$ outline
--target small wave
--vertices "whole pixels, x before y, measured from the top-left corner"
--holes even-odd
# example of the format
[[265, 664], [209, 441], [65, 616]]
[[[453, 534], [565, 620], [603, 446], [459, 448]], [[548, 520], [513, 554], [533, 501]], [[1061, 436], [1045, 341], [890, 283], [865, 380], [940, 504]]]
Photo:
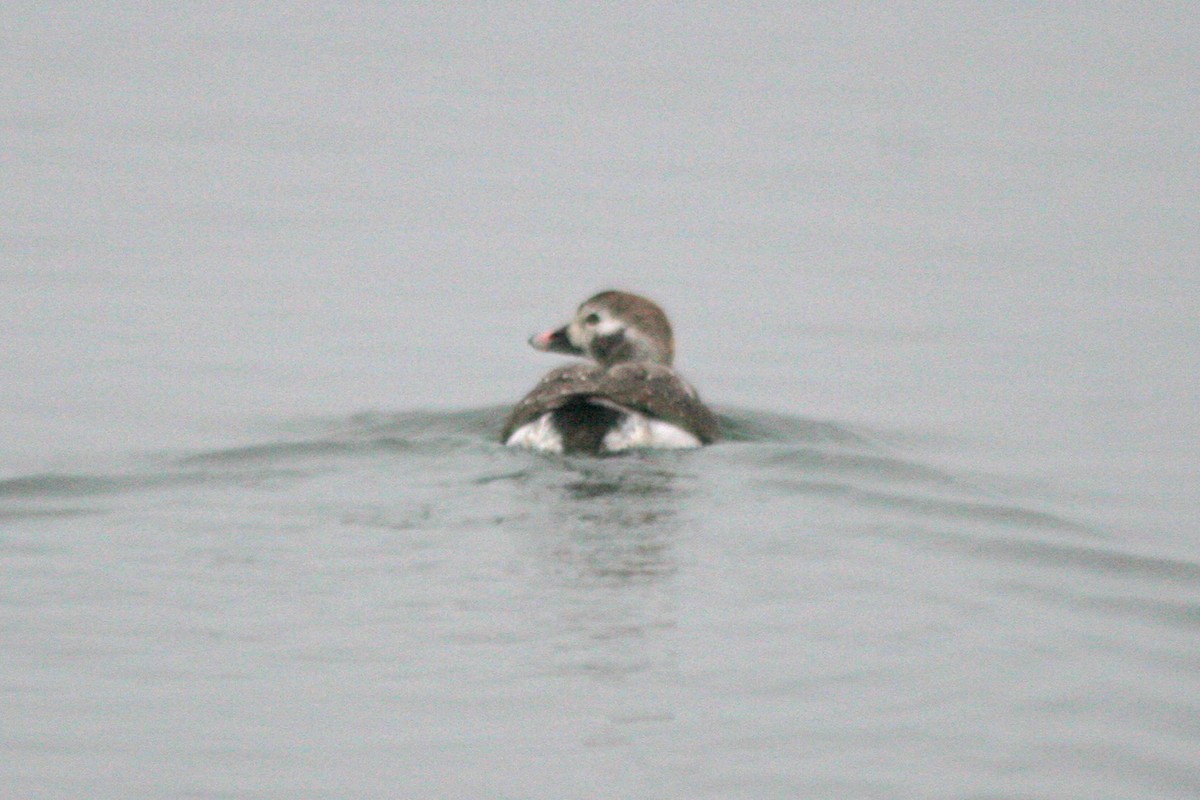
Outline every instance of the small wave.
[[854, 505], [880, 508], [926, 519], [959, 519], [1017, 529], [1052, 530], [1094, 538], [1103, 536], [1098, 530], [1066, 517], [1025, 505], [1008, 494], [980, 485], [980, 476], [965, 477], [930, 465], [904, 450], [904, 435], [869, 432], [836, 423], [752, 412], [732, 411], [721, 417], [730, 423], [734, 441], [763, 445], [734, 456], [747, 465], [756, 485], [787, 494], [809, 494], [842, 499]]
[[1121, 577], [1136, 577], [1181, 584], [1192, 588], [1200, 583], [1200, 564], [1164, 556], [1133, 553], [1094, 545], [1032, 541], [991, 540], [972, 545], [976, 552], [1011, 561], [1027, 562], [1064, 568], [1078, 568], [1095, 572], [1102, 572]]
[[211, 465], [257, 463], [269, 463], [355, 455], [372, 452], [401, 452], [410, 446], [403, 440], [387, 437], [361, 441], [345, 441], [321, 440], [274, 442], [214, 450], [182, 457], [177, 462], [182, 465]]
[[342, 442], [360, 442], [382, 439], [408, 443], [414, 445], [442, 442], [484, 441], [493, 442], [498, 440], [503, 421], [509, 410], [507, 406], [493, 406], [484, 408], [447, 411], [415, 411], [390, 413], [374, 411], [356, 413], [348, 417], [310, 419], [289, 423], [283, 429], [324, 439]]
[[128, 477], [112, 477], [51, 473], [44, 473], [7, 479], [0, 482], [0, 498], [53, 497], [73, 497], [90, 496], [118, 491], [138, 485], [141, 481]]
[[88, 516], [103, 513], [97, 508], [65, 507], [63, 508], [34, 508], [0, 509], [0, 521], [16, 521], [36, 519], [65, 519]]
[[[154, 491], [183, 486], [213, 483], [248, 483], [274, 478], [306, 474], [294, 469], [250, 470], [219, 472], [200, 470], [180, 470], [169, 467], [163, 469], [112, 475], [87, 475], [51, 473], [17, 477], [0, 482], [0, 499], [13, 501], [74, 499], [143, 491]], [[70, 515], [74, 512], [64, 508], [54, 509], [7, 509], [3, 513], [24, 517], [39, 516]], [[94, 513], [89, 509], [80, 513]]]
[[764, 466], [774, 468], [782, 467], [791, 471], [799, 470], [807, 473], [852, 475], [872, 478], [889, 483], [914, 483], [919, 484], [953, 486], [962, 484], [959, 479], [941, 470], [884, 453], [792, 447], [765, 455], [759, 462]]
[[[0, 480], [0, 500], [19, 501], [90, 497], [208, 483], [229, 484], [256, 484], [265, 481], [307, 477], [318, 472], [335, 468], [343, 460], [386, 454], [450, 452], [465, 447], [500, 446], [492, 441], [494, 432], [499, 430], [504, 409], [495, 407], [475, 410], [444, 412], [421, 411], [391, 414], [368, 412], [340, 418], [305, 420], [281, 424], [275, 432], [283, 435], [272, 440], [182, 454], [161, 454], [131, 461], [128, 470], [109, 474], [39, 473]], [[4, 513], [21, 517], [66, 513], [66, 509], [8, 509]]]
[[869, 437], [848, 427], [829, 421], [808, 419], [780, 414], [722, 407], [717, 409], [724, 440], [729, 442], [752, 443], [757, 442], [862, 445], [868, 443]]
[[968, 519], [979, 522], [995, 523], [1028, 528], [1054, 529], [1096, 536], [1095, 531], [1083, 525], [1047, 512], [1029, 509], [1015, 505], [938, 497], [912, 492], [891, 492], [865, 488], [841, 481], [773, 478], [763, 483], [781, 491], [850, 499], [855, 505], [866, 505], [912, 513], [922, 517], [934, 517]]
[[[342, 448], [351, 453], [365, 450], [467, 443], [497, 444], [504, 420], [510, 410], [508, 406], [493, 406], [483, 408], [452, 411], [364, 412], [341, 418], [319, 418], [290, 423], [283, 430], [307, 437], [299, 446], [320, 454], [321, 450], [335, 451]], [[725, 441], [740, 443], [799, 443], [856, 446], [867, 444], [872, 440], [867, 434], [833, 422], [722, 407], [717, 409]], [[230, 457], [259, 457], [263, 448], [271, 449], [272, 445], [262, 445], [229, 452]]]
[[[1191, 588], [1195, 586], [1200, 567], [1191, 563], [1154, 557], [1129, 569], [1128, 554], [1118, 554], [1116, 559], [1100, 567], [1101, 571], [1126, 580], [1122, 590], [1097, 591], [1091, 587], [1083, 588], [1061, 582], [1050, 584], [1029, 579], [1010, 580], [1002, 585], [1005, 591], [1033, 598], [1037, 601], [1075, 610], [1084, 608], [1106, 616], [1114, 615], [1133, 620], [1158, 623], [1181, 630], [1200, 630], [1200, 601], [1186, 596], [1161, 596], [1159, 584], [1163, 582]], [[1068, 561], [1072, 566], [1095, 567], [1097, 560], [1090, 554], [1081, 563], [1075, 559]], [[1200, 652], [1189, 657], [1194, 665], [1200, 666]], [[1062, 566], [1061, 562], [1052, 562], [1053, 566]]]
[[[430, 452], [466, 446], [499, 445], [499, 435], [509, 406], [492, 406], [483, 408], [451, 411], [363, 412], [344, 417], [300, 420], [280, 426], [280, 431], [297, 438], [211, 451], [190, 456], [184, 462], [192, 464], [267, 461], [360, 455], [381, 452], [417, 451]], [[726, 408], [721, 408], [719, 414], [725, 441], [740, 443], [799, 443], [854, 446], [867, 444], [870, 440], [866, 434], [832, 422]]]
[[929, 518], [962, 518], [1008, 525], [1087, 532], [1086, 528], [1067, 519], [988, 496], [956, 476], [923, 464], [882, 443], [881, 437], [834, 422], [728, 408], [719, 409], [727, 443], [697, 453], [660, 452], [629, 454], [608, 467], [603, 460], [587, 458], [551, 458], [509, 450], [517, 464], [498, 465], [495, 456], [504, 449], [497, 439], [507, 409], [506, 405], [454, 411], [366, 412], [342, 417], [295, 420], [277, 424], [262, 441], [180, 454], [164, 454], [142, 459], [125, 471], [104, 475], [54, 473], [15, 477], [0, 482], [0, 500], [42, 500], [40, 509], [19, 508], [5, 513], [66, 513], [66, 509], [45, 508], [55, 501], [204, 484], [257, 486], [273, 482], [302, 480], [379, 460], [414, 459], [426, 469], [432, 458], [449, 465], [467, 487], [530, 479], [530, 469], [575, 481], [564, 488], [579, 496], [629, 495], [654, 492], [682, 477], [692, 485], [697, 476], [730, 470], [763, 490], [783, 494], [815, 494]]
[[205, 451], [177, 457], [173, 464], [183, 468], [235, 469], [248, 465], [267, 467], [299, 463], [318, 464], [369, 456], [411, 453], [424, 455], [450, 452], [462, 448], [495, 443], [491, 434], [500, 430], [503, 409], [497, 408], [443, 412], [420, 411], [399, 413], [363, 412], [346, 417], [305, 419], [279, 425], [277, 429], [285, 438]]

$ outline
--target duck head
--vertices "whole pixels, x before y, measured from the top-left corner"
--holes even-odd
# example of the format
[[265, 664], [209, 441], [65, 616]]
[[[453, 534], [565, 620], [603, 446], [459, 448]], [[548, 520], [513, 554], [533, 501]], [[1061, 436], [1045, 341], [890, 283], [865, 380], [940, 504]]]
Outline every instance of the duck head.
[[571, 323], [535, 335], [528, 340], [535, 349], [588, 357], [605, 366], [632, 361], [645, 361], [666, 365], [672, 364], [674, 349], [672, 330], [665, 313], [652, 301], [634, 294], [618, 291], [604, 291], [581, 303]]

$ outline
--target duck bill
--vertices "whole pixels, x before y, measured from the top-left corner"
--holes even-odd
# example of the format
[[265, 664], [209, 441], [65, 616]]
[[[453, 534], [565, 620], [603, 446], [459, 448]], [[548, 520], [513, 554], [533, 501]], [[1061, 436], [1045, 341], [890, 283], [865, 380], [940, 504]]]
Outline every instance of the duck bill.
[[567, 326], [557, 329], [549, 330], [532, 336], [529, 340], [530, 345], [539, 351], [561, 353], [573, 355], [583, 355], [583, 351], [571, 343], [567, 334]]

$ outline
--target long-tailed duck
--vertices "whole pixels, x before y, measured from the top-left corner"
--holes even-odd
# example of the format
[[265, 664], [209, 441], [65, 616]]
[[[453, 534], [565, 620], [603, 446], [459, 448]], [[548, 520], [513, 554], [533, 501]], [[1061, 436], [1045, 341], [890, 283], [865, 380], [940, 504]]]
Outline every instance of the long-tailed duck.
[[701, 402], [695, 390], [671, 368], [674, 351], [672, 330], [665, 314], [656, 304], [642, 297], [619, 291], [604, 291], [582, 303], [570, 324], [532, 336], [528, 342], [537, 350], [590, 357], [597, 363], [573, 364], [552, 370], [516, 405], [503, 428], [501, 439], [507, 445], [558, 453], [606, 454], [637, 448], [692, 448], [713, 442], [720, 436], [718, 418]]

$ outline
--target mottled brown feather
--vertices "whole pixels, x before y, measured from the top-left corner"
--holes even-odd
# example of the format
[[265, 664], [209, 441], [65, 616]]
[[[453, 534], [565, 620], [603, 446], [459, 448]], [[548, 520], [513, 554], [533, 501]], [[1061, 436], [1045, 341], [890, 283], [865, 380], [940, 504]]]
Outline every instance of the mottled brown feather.
[[703, 443], [708, 444], [719, 438], [719, 421], [700, 400], [695, 390], [667, 366], [645, 362], [626, 362], [607, 367], [595, 364], [574, 364], [552, 370], [514, 408], [504, 427], [501, 439], [506, 442], [514, 431], [526, 424], [577, 399], [596, 398], [666, 421], [692, 433]]

